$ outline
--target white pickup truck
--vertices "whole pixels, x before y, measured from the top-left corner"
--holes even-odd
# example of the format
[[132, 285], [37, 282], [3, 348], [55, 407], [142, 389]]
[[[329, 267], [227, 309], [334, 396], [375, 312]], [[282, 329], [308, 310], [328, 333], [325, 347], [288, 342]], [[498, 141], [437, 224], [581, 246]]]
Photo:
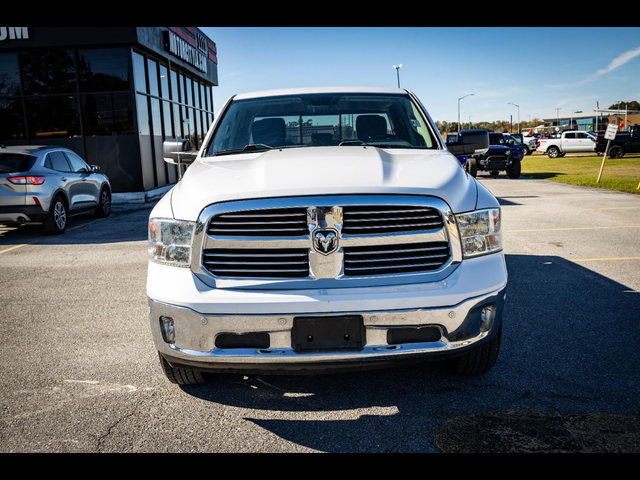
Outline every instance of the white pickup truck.
[[164, 156], [169, 163], [191, 164], [182, 181], [157, 204], [150, 217], [148, 294], [151, 328], [164, 373], [171, 382], [181, 385], [203, 384], [207, 372], [277, 373], [371, 367], [396, 362], [436, 359], [448, 360], [455, 374], [484, 375], [493, 368], [499, 356], [507, 282], [500, 207], [496, 198], [465, 171], [456, 156], [468, 156], [490, 146], [486, 131], [461, 132], [455, 144], [446, 144], [421, 103], [411, 92], [397, 89], [329, 88], [292, 90], [239, 95], [227, 102], [199, 152], [192, 154], [187, 140], [166, 141]]
[[562, 133], [558, 138], [540, 140], [538, 146], [538, 152], [545, 153], [551, 158], [562, 158], [568, 153], [584, 153], [595, 152], [597, 138], [592, 134], [581, 131], [571, 131]]

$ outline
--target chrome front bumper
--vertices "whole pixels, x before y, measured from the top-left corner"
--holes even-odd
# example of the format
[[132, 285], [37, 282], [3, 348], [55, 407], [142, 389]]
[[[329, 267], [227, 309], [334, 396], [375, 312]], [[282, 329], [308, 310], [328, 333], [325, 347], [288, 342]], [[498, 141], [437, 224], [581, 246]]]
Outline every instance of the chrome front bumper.
[[[211, 371], [269, 371], [310, 370], [395, 361], [457, 355], [492, 339], [500, 329], [506, 297], [505, 289], [469, 300], [457, 306], [430, 309], [375, 312], [346, 312], [341, 315], [357, 315], [363, 317], [366, 343], [360, 351], [329, 351], [313, 353], [298, 353], [293, 349], [292, 332], [295, 318], [316, 317], [334, 317], [342, 314], [258, 316], [218, 316], [204, 315], [189, 309], [165, 304], [150, 300], [150, 312], [151, 326], [155, 343], [161, 355], [174, 366]], [[243, 334], [247, 333], [269, 333], [271, 340], [270, 348], [263, 350], [223, 350], [216, 347], [216, 338], [223, 334]], [[442, 334], [442, 340], [432, 343], [388, 345], [388, 334], [391, 329], [426, 326], [438, 328]], [[169, 317], [173, 319], [175, 331], [175, 343], [167, 344], [162, 333], [160, 317]], [[482, 311], [486, 306], [495, 306], [497, 311], [495, 321], [490, 325], [483, 324]]]

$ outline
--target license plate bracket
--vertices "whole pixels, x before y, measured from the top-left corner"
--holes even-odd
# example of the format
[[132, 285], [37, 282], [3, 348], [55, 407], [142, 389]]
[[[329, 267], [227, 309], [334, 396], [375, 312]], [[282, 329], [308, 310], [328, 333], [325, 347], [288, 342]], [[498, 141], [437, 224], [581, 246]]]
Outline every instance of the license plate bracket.
[[362, 316], [340, 316], [336, 317], [309, 317], [295, 318], [292, 334], [293, 349], [297, 352], [312, 352], [352, 350], [357, 351], [361, 350], [365, 344], [365, 335], [364, 320]]

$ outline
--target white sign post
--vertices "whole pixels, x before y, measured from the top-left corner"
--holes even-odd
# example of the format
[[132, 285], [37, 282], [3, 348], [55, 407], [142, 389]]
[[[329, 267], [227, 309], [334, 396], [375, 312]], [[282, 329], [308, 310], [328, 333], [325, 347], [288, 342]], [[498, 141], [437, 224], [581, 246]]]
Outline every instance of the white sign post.
[[611, 141], [615, 140], [619, 130], [619, 126], [615, 124], [609, 124], [605, 136], [605, 140], [608, 140], [607, 148], [606, 148], [601, 169], [600, 172], [597, 183], [600, 184], [601, 182], [607, 158], [611, 144]]

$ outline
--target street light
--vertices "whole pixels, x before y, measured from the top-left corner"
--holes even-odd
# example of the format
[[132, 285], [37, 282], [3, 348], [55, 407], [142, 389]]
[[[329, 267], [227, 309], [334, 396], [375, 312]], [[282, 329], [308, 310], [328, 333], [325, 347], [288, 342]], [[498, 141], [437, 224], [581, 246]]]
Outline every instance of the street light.
[[393, 67], [397, 72], [398, 84], [398, 86], [399, 90], [401, 88], [400, 75], [400, 70], [403, 66], [403, 64], [401, 64], [398, 66], [394, 65]]
[[462, 131], [461, 130], [461, 101], [469, 97], [475, 96], [475, 94], [471, 94], [467, 95], [458, 99], [458, 132]]
[[520, 106], [514, 103], [508, 103], [508, 105], [512, 105], [518, 108], [518, 134], [522, 133], [521, 132], [521, 125], [520, 110]]

